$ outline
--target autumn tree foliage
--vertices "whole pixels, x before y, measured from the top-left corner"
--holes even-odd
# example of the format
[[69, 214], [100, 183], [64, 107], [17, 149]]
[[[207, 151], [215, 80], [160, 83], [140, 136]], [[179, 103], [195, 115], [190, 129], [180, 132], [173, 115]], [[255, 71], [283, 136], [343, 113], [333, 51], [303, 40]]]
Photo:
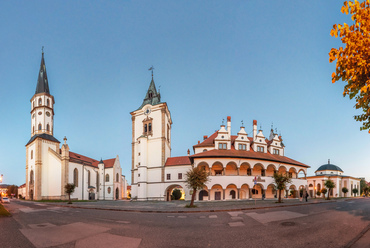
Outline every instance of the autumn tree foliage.
[[331, 36], [340, 37], [344, 47], [332, 48], [329, 54], [329, 62], [334, 62], [336, 59], [336, 71], [332, 73], [332, 83], [341, 80], [347, 83], [344, 88], [343, 96], [347, 96], [351, 99], [355, 98], [356, 103], [355, 106], [356, 109], [362, 109], [362, 114], [354, 116], [355, 120], [362, 122], [363, 126], [359, 129], [364, 130], [369, 130], [370, 134], [370, 0], [367, 0], [361, 3], [357, 0], [353, 1], [345, 1], [343, 6], [341, 9], [341, 13], [350, 14], [351, 18], [354, 23], [351, 25], [345, 24], [335, 24], [330, 33]]
[[193, 190], [191, 202], [189, 206], [189, 207], [193, 207], [194, 206], [194, 202], [197, 190], [203, 189], [206, 185], [209, 179], [209, 176], [207, 172], [203, 169], [196, 167], [195, 167], [186, 172], [186, 183], [189, 188]]

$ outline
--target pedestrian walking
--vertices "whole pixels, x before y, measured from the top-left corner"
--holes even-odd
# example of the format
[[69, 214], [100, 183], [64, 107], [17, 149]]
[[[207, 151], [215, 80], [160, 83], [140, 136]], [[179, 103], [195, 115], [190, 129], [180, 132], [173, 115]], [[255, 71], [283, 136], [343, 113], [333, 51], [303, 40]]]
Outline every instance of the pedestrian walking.
[[305, 199], [307, 203], [308, 200], [308, 192], [306, 190], [305, 195]]

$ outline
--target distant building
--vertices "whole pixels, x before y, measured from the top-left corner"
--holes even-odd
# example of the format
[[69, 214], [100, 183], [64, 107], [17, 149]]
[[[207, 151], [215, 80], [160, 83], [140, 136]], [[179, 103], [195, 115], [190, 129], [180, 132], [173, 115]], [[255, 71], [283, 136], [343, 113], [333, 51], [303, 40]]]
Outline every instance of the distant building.
[[126, 184], [122, 179], [122, 171], [118, 155], [114, 158], [99, 161], [71, 151], [64, 137], [64, 143], [60, 148], [60, 143], [54, 136], [54, 98], [50, 93], [43, 52], [41, 62], [35, 93], [31, 99], [31, 137], [26, 146], [26, 191], [25, 195], [27, 200], [58, 199], [67, 199], [68, 197], [64, 190], [64, 186], [68, 183], [72, 183], [76, 186], [75, 191], [70, 197], [74, 199], [82, 199], [86, 200], [90, 199], [107, 200], [122, 199], [126, 190], [124, 188]]
[[18, 187], [18, 195], [17, 197], [20, 195], [23, 197], [27, 196], [26, 195], [26, 183], [23, 184]]
[[[193, 167], [199, 167], [207, 171], [211, 177], [205, 188], [197, 192], [196, 200], [218, 200], [264, 198], [276, 198], [277, 194], [273, 181], [274, 172], [286, 173], [292, 178], [292, 182], [283, 193], [283, 197], [298, 197], [298, 190], [306, 188], [307, 184], [306, 176], [309, 166], [285, 156], [285, 148], [281, 137], [271, 130], [269, 138], [265, 138], [262, 130], [257, 131], [257, 121], [253, 120], [253, 136], [250, 138], [242, 125], [236, 135], [232, 135], [231, 128], [231, 117], [227, 117], [227, 126], [221, 124], [221, 128], [210, 136], [204, 136], [204, 140], [193, 146], [194, 154], [190, 156], [190, 150], [187, 156], [171, 157], [171, 133], [172, 119], [167, 103], [161, 101], [161, 94], [156, 90], [153, 76], [144, 99], [140, 107], [131, 113], [132, 119], [132, 183], [131, 194], [133, 199], [142, 200], [171, 200], [171, 194], [174, 189], [180, 189], [187, 200], [191, 199], [191, 192], [185, 183], [186, 173]], [[183, 130], [190, 135], [192, 130]]]
[[[308, 176], [307, 180], [310, 197], [317, 197], [316, 193], [320, 191], [325, 188], [324, 184], [328, 179], [332, 180], [335, 184], [335, 188], [331, 192], [330, 197], [353, 197], [354, 195], [352, 191], [354, 188], [358, 189], [357, 197], [360, 195], [360, 178], [356, 178], [351, 176], [345, 175], [344, 174], [343, 170], [339, 167], [335, 165], [330, 163], [330, 160], [328, 160], [328, 164], [321, 165], [315, 172], [315, 176]], [[341, 190], [344, 186], [349, 190], [345, 195]]]

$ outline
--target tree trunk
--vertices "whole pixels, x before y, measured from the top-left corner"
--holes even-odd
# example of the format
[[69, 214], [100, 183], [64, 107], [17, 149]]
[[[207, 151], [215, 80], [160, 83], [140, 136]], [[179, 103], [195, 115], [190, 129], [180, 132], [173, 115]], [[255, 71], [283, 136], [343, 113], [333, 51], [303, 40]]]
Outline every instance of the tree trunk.
[[327, 200], [330, 200], [330, 191], [331, 189], [329, 187], [328, 193]]
[[279, 189], [279, 194], [278, 203], [281, 203], [281, 189]]
[[189, 206], [192, 207], [193, 207], [196, 193], [196, 188], [193, 188], [193, 192], [191, 202]]
[[68, 193], [69, 200], [68, 204], [72, 204], [70, 197], [70, 193]]

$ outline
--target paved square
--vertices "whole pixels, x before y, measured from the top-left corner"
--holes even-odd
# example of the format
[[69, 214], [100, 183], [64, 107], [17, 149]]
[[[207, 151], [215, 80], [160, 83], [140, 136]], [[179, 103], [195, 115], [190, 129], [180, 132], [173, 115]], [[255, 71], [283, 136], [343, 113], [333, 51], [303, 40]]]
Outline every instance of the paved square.
[[307, 215], [294, 212], [290, 211], [273, 211], [275, 212], [261, 213], [261, 214], [253, 212], [254, 213], [246, 213], [246, 215], [250, 217], [263, 224], [265, 224], [270, 222], [279, 221], [296, 218], [307, 216]]
[[97, 235], [98, 234], [110, 230], [110, 228], [101, 227], [93, 225], [77, 222], [77, 223], [68, 224], [68, 225], [47, 227], [30, 229], [19, 229], [22, 233], [34, 246], [39, 247], [47, 247], [56, 246], [71, 242], [79, 239]]
[[231, 222], [229, 223], [228, 223], [230, 227], [236, 227], [245, 226], [245, 224], [241, 222]]
[[138, 248], [141, 242], [141, 239], [121, 236], [111, 234], [107, 233], [102, 233], [100, 234], [92, 236], [94, 237], [90, 237], [80, 240], [79, 239], [76, 243], [75, 248], [86, 248], [97, 247], [122, 248]]

